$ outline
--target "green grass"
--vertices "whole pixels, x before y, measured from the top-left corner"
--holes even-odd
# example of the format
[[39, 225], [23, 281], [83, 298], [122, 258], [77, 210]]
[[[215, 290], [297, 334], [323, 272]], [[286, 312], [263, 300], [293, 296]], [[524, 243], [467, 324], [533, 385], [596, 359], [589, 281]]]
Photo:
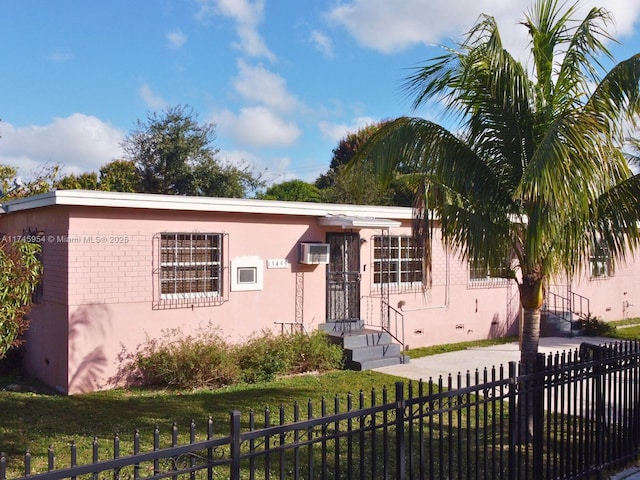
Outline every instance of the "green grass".
[[[47, 449], [53, 445], [59, 466], [68, 465], [68, 447], [73, 440], [79, 447], [79, 463], [89, 462], [91, 442], [94, 436], [98, 436], [102, 459], [110, 453], [114, 433], [119, 433], [123, 452], [130, 448], [133, 432], [138, 429], [143, 440], [143, 447], [151, 441], [152, 432], [157, 425], [167, 443], [173, 422], [177, 424], [180, 434], [186, 438], [191, 420], [195, 421], [199, 435], [205, 435], [207, 419], [211, 416], [215, 432], [224, 433], [228, 431], [230, 410], [240, 410], [246, 423], [250, 410], [262, 415], [267, 406], [277, 416], [279, 406], [284, 406], [288, 420], [292, 420], [293, 404], [299, 402], [301, 411], [306, 415], [307, 403], [311, 399], [315, 412], [319, 412], [322, 398], [328, 401], [328, 412], [332, 411], [335, 397], [339, 397], [344, 405], [348, 394], [362, 391], [369, 400], [372, 388], [378, 392], [378, 403], [381, 402], [383, 388], [388, 388], [389, 400], [393, 399], [393, 384], [401, 378], [374, 372], [334, 371], [322, 374], [293, 376], [251, 385], [242, 385], [216, 390], [181, 391], [137, 389], [121, 389], [74, 396], [0, 391], [0, 450], [8, 455], [8, 479], [22, 475], [22, 458], [27, 449], [31, 452], [34, 469], [42, 469], [46, 462]], [[511, 342], [515, 338], [508, 338], [446, 345], [415, 349], [408, 352], [412, 358], [474, 347]], [[24, 379], [14, 375], [0, 378], [0, 388], [9, 383], [29, 385]]]
[[239, 410], [243, 416], [243, 422], [247, 422], [251, 409], [260, 415], [268, 405], [274, 418], [278, 418], [278, 409], [282, 404], [286, 409], [288, 421], [292, 419], [294, 402], [299, 401], [301, 412], [307, 413], [307, 403], [310, 399], [318, 416], [323, 396], [327, 400], [329, 413], [333, 408], [334, 397], [339, 396], [344, 403], [348, 392], [355, 394], [354, 405], [357, 405], [357, 394], [361, 389], [369, 399], [372, 388], [379, 392], [379, 403], [384, 386], [389, 389], [389, 399], [393, 398], [393, 384], [401, 378], [374, 372], [334, 371], [319, 375], [302, 375], [278, 379], [271, 382], [233, 387], [213, 391], [205, 390], [188, 392], [139, 390], [116, 390], [73, 396], [53, 395], [0, 391], [0, 450], [8, 456], [8, 479], [22, 475], [22, 459], [27, 449], [32, 453], [34, 468], [42, 470], [46, 464], [47, 448], [53, 444], [60, 467], [68, 465], [70, 442], [75, 441], [79, 448], [78, 463], [90, 462], [90, 447], [94, 435], [100, 438], [101, 458], [108, 458], [114, 433], [118, 432], [121, 439], [123, 453], [129, 449], [133, 432], [138, 429], [147, 447], [151, 441], [153, 429], [158, 425], [165, 443], [169, 441], [172, 423], [176, 422], [183, 441], [187, 441], [190, 422], [195, 419], [199, 437], [205, 436], [207, 419], [212, 418], [215, 432], [222, 434], [228, 432], [230, 410]]
[[508, 343], [516, 342], [518, 341], [517, 337], [503, 337], [505, 338], [488, 339], [484, 340], [470, 341], [452, 344], [447, 344], [437, 345], [412, 349], [405, 352], [410, 358], [418, 358], [426, 356], [462, 350], [474, 347], [483, 347]]
[[623, 320], [608, 322], [616, 328], [613, 333], [609, 335], [612, 338], [623, 340], [640, 340], [640, 318], [632, 318]]
[[640, 318], [636, 317], [632, 318], [621, 320], [607, 322], [610, 324], [617, 327], [622, 326], [627, 326], [640, 325]]
[[[314, 416], [319, 416], [322, 398], [326, 399], [328, 413], [333, 412], [334, 398], [339, 397], [342, 412], [346, 407], [346, 396], [354, 393], [353, 408], [357, 408], [359, 391], [363, 392], [369, 407], [372, 388], [377, 392], [377, 404], [382, 403], [382, 390], [387, 387], [389, 402], [394, 400], [394, 382], [404, 379], [375, 372], [332, 371], [324, 374], [291, 376], [257, 384], [236, 386], [216, 390], [181, 391], [130, 389], [122, 389], [75, 396], [68, 396], [0, 391], [0, 450], [8, 456], [8, 479], [22, 476], [23, 454], [28, 449], [32, 456], [33, 472], [46, 471], [47, 449], [52, 445], [56, 453], [56, 468], [63, 468], [69, 465], [69, 446], [73, 440], [78, 447], [78, 464], [91, 463], [91, 444], [94, 436], [98, 437], [101, 460], [112, 456], [113, 435], [117, 432], [120, 439], [121, 455], [131, 455], [133, 432], [138, 429], [142, 440], [141, 447], [143, 451], [151, 448], [153, 430], [157, 426], [161, 433], [161, 447], [169, 446], [172, 424], [176, 423], [179, 433], [179, 443], [187, 443], [190, 421], [195, 420], [198, 439], [205, 439], [207, 418], [211, 417], [216, 435], [223, 435], [229, 432], [229, 411], [237, 410], [241, 411], [243, 428], [248, 428], [249, 411], [255, 411], [259, 427], [265, 407], [270, 407], [272, 422], [278, 422], [280, 405], [284, 407], [286, 423], [293, 420], [293, 405], [298, 401], [302, 418], [306, 418], [307, 402], [312, 401]], [[413, 358], [475, 347], [514, 342], [515, 338], [500, 339], [452, 344], [416, 349], [409, 352]], [[0, 389], [6, 382], [27, 384], [14, 376], [0, 378]]]

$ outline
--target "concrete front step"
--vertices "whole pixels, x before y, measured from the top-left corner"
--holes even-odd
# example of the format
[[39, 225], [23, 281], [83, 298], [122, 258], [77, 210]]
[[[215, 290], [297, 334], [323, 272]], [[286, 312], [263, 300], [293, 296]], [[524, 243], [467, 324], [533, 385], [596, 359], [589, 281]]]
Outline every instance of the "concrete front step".
[[409, 358], [401, 355], [401, 346], [393, 341], [392, 336], [387, 332], [364, 328], [362, 321], [336, 322], [322, 324], [318, 327], [327, 333], [333, 343], [341, 346], [344, 350], [346, 368], [354, 370], [367, 370], [375, 368], [409, 362]]
[[572, 313], [568, 312], [564, 313], [560, 312], [544, 311], [541, 316], [540, 335], [544, 337], [568, 337], [581, 335], [579, 322]]
[[318, 329], [323, 331], [331, 335], [336, 334], [345, 334], [351, 332], [360, 330], [364, 328], [364, 322], [361, 320], [348, 320], [350, 321], [328, 322], [319, 324]]
[[370, 370], [381, 367], [397, 365], [403, 363], [409, 363], [409, 358], [405, 356], [404, 361], [400, 355], [396, 357], [392, 357], [373, 359], [360, 362], [345, 362], [345, 366], [349, 369], [359, 371]]
[[347, 361], [354, 361], [359, 362], [382, 358], [400, 357], [401, 352], [400, 345], [392, 343], [393, 344], [377, 345], [357, 348], [349, 349], [345, 349], [345, 357]]

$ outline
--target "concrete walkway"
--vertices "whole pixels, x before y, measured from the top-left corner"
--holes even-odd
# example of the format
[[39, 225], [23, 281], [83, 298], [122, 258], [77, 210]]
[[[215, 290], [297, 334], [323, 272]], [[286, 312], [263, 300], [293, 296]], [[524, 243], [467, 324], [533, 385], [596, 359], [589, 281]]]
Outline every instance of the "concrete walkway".
[[[478, 368], [482, 379], [482, 373], [485, 367], [490, 371], [492, 367], [504, 366], [506, 375], [509, 361], [519, 361], [520, 357], [518, 342], [487, 347], [475, 347], [460, 351], [434, 355], [410, 360], [408, 364], [377, 368], [376, 371], [409, 379], [427, 381], [431, 379], [436, 383], [441, 375], [444, 382], [450, 373], [455, 378], [459, 372], [464, 376], [468, 370], [471, 374], [473, 383], [473, 376]], [[546, 354], [560, 352], [568, 352], [578, 349], [583, 342], [599, 345], [605, 343], [616, 341], [608, 338], [596, 337], [577, 337], [571, 338], [548, 337], [540, 339], [539, 352]], [[609, 480], [640, 480], [640, 467], [633, 467], [615, 475]]]
[[[376, 371], [409, 379], [427, 381], [431, 378], [435, 383], [441, 375], [445, 379], [451, 373], [454, 377], [459, 373], [465, 375], [468, 370], [473, 376], [477, 368], [481, 374], [485, 367], [490, 370], [494, 365], [497, 369], [502, 364], [506, 370], [510, 361], [518, 361], [520, 357], [518, 342], [487, 347], [475, 347], [464, 350], [428, 356], [411, 360], [408, 364], [390, 366], [374, 369]], [[572, 338], [550, 337], [540, 338], [539, 352], [547, 354], [558, 352], [568, 352], [579, 348], [581, 343], [601, 344], [616, 341], [609, 338], [595, 337], [576, 337]]]

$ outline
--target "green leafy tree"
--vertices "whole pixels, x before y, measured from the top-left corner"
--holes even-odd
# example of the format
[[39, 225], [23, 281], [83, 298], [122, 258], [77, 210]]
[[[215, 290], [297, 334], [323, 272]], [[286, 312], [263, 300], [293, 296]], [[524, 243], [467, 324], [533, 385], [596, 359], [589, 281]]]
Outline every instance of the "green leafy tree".
[[292, 201], [309, 202], [320, 202], [322, 199], [320, 189], [312, 184], [299, 179], [295, 179], [272, 185], [258, 198], [270, 200]]
[[243, 197], [252, 189], [261, 186], [260, 177], [255, 175], [248, 166], [235, 167], [231, 165], [222, 165], [217, 157], [218, 149], [212, 145], [215, 138], [215, 125], [207, 122], [199, 124], [197, 116], [191, 109], [185, 106], [172, 106], [159, 113], [149, 113], [145, 122], [138, 120], [135, 130], [124, 139], [122, 146], [129, 159], [134, 162], [140, 183], [140, 191], [148, 193]]
[[141, 182], [142, 192], [153, 193], [187, 195], [195, 193], [195, 182], [192, 166], [214, 158], [218, 150], [212, 146], [215, 135], [215, 126], [209, 123], [199, 124], [193, 111], [183, 106], [169, 107], [160, 114], [154, 112], [148, 115], [146, 122], [137, 121], [135, 130], [126, 137], [122, 143], [123, 149], [135, 163]]
[[379, 123], [366, 126], [345, 136], [334, 150], [328, 171], [317, 178], [314, 184], [321, 190], [323, 201], [344, 204], [395, 205], [410, 205], [412, 196], [411, 191], [411, 185], [402, 176], [403, 172], [398, 172], [391, 181], [386, 183], [382, 182], [376, 177], [373, 164], [364, 160], [360, 161], [356, 168], [348, 168], [350, 162], [355, 156], [362, 145], [387, 122], [385, 121]]
[[193, 169], [194, 183], [194, 195], [198, 195], [214, 197], [237, 198], [244, 198], [264, 186], [263, 182], [260, 175], [256, 175], [250, 166], [243, 163], [239, 165], [223, 164], [214, 159], [208, 159], [196, 165]]
[[364, 144], [385, 122], [381, 122], [377, 124], [371, 124], [359, 129], [355, 132], [351, 132], [339, 141], [337, 147], [333, 149], [331, 162], [327, 173], [320, 175], [315, 182], [316, 186], [321, 189], [327, 189], [334, 185], [342, 167], [348, 164], [354, 157], [360, 146]]
[[50, 191], [58, 180], [60, 167], [59, 165], [44, 165], [38, 172], [32, 172], [30, 176], [26, 180], [21, 178], [18, 174], [18, 170], [14, 167], [0, 164], [0, 202], [4, 202], [15, 199], [43, 193]]
[[127, 192], [131, 193], [139, 191], [140, 181], [136, 167], [134, 162], [130, 160], [114, 160], [100, 167], [99, 176], [99, 189], [104, 191]]
[[70, 190], [74, 189], [89, 190], [99, 190], [99, 182], [97, 172], [86, 172], [77, 175], [73, 174], [66, 175], [56, 182], [55, 187], [60, 190]]
[[31, 299], [42, 273], [42, 266], [39, 260], [40, 246], [36, 244], [24, 242], [18, 242], [10, 243], [0, 240], [0, 359], [5, 357], [10, 348], [17, 346], [21, 343], [20, 337], [26, 330], [28, 326], [27, 314], [30, 310]]
[[530, 35], [532, 70], [513, 57], [503, 46], [495, 18], [483, 14], [461, 43], [416, 69], [405, 85], [417, 108], [432, 100], [444, 105], [448, 118], [461, 119], [452, 129], [421, 118], [399, 118], [382, 126], [358, 152], [358, 158], [372, 160], [380, 177], [389, 179], [398, 170], [418, 172], [424, 182], [416, 197], [415, 234], [429, 243], [432, 239], [431, 214], [439, 220], [444, 241], [465, 260], [486, 266], [517, 281], [523, 314], [521, 353], [523, 362], [533, 361], [538, 350], [541, 307], [545, 298], [545, 286], [551, 277], [565, 275], [569, 278], [587, 270], [595, 243], [605, 246], [617, 262], [638, 247], [640, 207], [640, 177], [632, 173], [621, 149], [625, 140], [622, 125], [633, 125], [640, 110], [640, 54], [616, 64], [609, 72], [602, 71], [600, 59], [612, 58], [604, 43], [609, 40], [610, 13], [601, 8], [592, 8], [583, 19], [576, 18], [576, 5], [559, 4], [556, 0], [536, 0], [522, 23]]

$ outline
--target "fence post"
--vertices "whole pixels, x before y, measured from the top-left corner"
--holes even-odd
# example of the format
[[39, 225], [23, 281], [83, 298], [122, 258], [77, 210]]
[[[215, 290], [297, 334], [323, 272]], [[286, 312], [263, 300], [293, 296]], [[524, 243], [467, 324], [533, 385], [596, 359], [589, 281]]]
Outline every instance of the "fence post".
[[508, 371], [510, 382], [508, 396], [508, 442], [509, 446], [508, 453], [508, 476], [509, 480], [516, 480], [517, 476], [517, 450], [516, 446], [518, 435], [517, 391], [518, 386], [517, 371], [517, 362], [509, 361]]
[[536, 357], [534, 368], [533, 401], [533, 478], [538, 479], [543, 478], [544, 464], [544, 396], [545, 364], [545, 354], [539, 353]]
[[240, 412], [236, 410], [232, 410], [230, 413], [230, 445], [231, 451], [230, 480], [240, 480], [240, 469], [241, 465], [240, 460], [240, 444], [241, 446], [240, 437]]
[[603, 388], [604, 380], [603, 378], [605, 370], [603, 366], [604, 361], [603, 348], [602, 346], [593, 347], [593, 358], [594, 366], [593, 366], [595, 389], [594, 395], [596, 419], [595, 435], [596, 435], [595, 441], [596, 445], [595, 452], [595, 466], [599, 472], [604, 463], [605, 454], [604, 451], [604, 441], [606, 429], [605, 405]]
[[406, 456], [405, 451], [404, 412], [405, 408], [404, 393], [404, 382], [396, 382], [395, 386], [396, 406], [396, 413], [395, 411], [396, 420], [396, 480], [404, 480], [406, 477], [406, 469], [405, 460]]

